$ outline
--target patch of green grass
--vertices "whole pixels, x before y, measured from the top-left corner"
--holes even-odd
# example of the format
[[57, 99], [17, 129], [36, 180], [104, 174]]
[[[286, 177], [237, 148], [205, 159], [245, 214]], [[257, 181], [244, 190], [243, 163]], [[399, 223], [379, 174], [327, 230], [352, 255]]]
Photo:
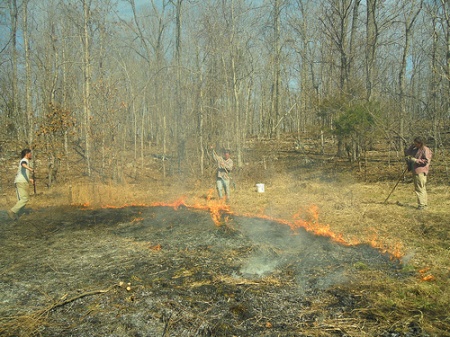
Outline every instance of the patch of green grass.
[[353, 264], [353, 267], [358, 270], [368, 270], [368, 268], [369, 268], [367, 264], [363, 262], [357, 262]]

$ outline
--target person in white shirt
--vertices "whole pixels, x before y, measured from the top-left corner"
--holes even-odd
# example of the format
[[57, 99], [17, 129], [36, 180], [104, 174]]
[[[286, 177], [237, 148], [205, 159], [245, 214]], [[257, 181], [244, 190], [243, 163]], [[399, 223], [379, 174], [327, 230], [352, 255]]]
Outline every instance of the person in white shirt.
[[14, 181], [16, 189], [16, 193], [18, 201], [8, 212], [8, 216], [13, 220], [18, 220], [20, 211], [25, 207], [29, 200], [29, 183], [33, 183], [33, 179], [29, 174], [35, 171], [30, 165], [30, 161], [32, 158], [32, 151], [29, 149], [25, 149], [21, 151], [21, 158], [16, 176]]

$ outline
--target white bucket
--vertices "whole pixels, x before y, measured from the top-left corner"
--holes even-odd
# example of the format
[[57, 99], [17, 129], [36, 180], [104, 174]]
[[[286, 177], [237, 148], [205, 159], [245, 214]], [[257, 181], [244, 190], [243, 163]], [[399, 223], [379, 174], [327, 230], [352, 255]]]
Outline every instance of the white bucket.
[[264, 193], [264, 184], [260, 183], [258, 183], [257, 185], [256, 183], [257, 192], [260, 193]]

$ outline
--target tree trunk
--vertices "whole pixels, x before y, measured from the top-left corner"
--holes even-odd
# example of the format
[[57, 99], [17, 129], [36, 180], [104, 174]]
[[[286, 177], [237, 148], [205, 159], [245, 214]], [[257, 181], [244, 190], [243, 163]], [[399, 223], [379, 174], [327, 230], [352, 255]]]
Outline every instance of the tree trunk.
[[11, 107], [9, 115], [8, 113], [11, 123], [8, 131], [13, 131], [18, 140], [19, 140], [21, 136], [19, 133], [21, 121], [19, 114], [19, 100], [18, 77], [18, 58], [17, 41], [18, 21], [18, 17], [17, 0], [10, 0], [9, 3], [10, 8], [11, 26], [11, 31], [10, 35], [11, 47], [10, 51], [11, 53], [12, 70], [11, 87], [12, 92]]
[[275, 48], [274, 63], [273, 65], [274, 69], [273, 96], [273, 108], [275, 116], [273, 123], [274, 130], [277, 141], [280, 139], [280, 129], [279, 125], [280, 117], [280, 84], [281, 68], [280, 62], [281, 52], [280, 29], [280, 4], [279, 0], [274, 0], [274, 15], [273, 19], [274, 35], [274, 44]]
[[26, 131], [29, 146], [32, 146], [34, 139], [34, 116], [32, 107], [31, 92], [31, 76], [30, 53], [29, 43], [28, 28], [28, 0], [24, 0], [23, 5], [23, 35], [25, 58], [25, 71], [26, 75], [25, 84], [25, 108], [27, 119], [27, 124]]
[[401, 64], [399, 73], [398, 78], [399, 98], [400, 106], [400, 114], [399, 119], [400, 123], [399, 128], [399, 147], [401, 150], [404, 146], [403, 141], [405, 134], [405, 118], [407, 114], [406, 107], [406, 99], [405, 94], [407, 62], [407, 58], [412, 30], [415, 21], [422, 8], [423, 0], [421, 0], [419, 8], [413, 13], [411, 8], [410, 16], [405, 19], [404, 26], [405, 30], [404, 35], [404, 47], [402, 53]]
[[377, 4], [378, 0], [367, 0], [367, 6], [366, 29], [366, 58], [365, 62], [366, 68], [366, 100], [369, 102], [372, 96], [373, 74], [373, 70], [375, 59], [375, 55], [377, 46], [378, 34], [378, 28], [376, 20], [376, 16]]
[[445, 74], [447, 85], [447, 95], [445, 95], [445, 99], [446, 109], [447, 116], [450, 115], [450, 10], [449, 5], [447, 0], [441, 0], [441, 2], [445, 19], [444, 22], [444, 30], [446, 38], [446, 65]]
[[359, 7], [362, 0], [354, 0], [353, 9], [351, 30], [349, 46], [349, 58], [347, 68], [347, 74], [350, 87], [346, 90], [352, 92], [356, 89], [353, 88], [353, 66], [356, 55], [356, 48], [357, 30], [359, 23]]
[[85, 156], [87, 167], [87, 174], [90, 178], [91, 174], [91, 110], [90, 106], [91, 104], [90, 93], [91, 87], [90, 42], [89, 24], [90, 16], [90, 10], [88, 0], [83, 0], [83, 35], [82, 33], [84, 62], [83, 64], [84, 82], [83, 109], [84, 115]]
[[183, 111], [182, 92], [181, 87], [182, 89], [182, 71], [181, 73], [182, 67], [181, 56], [182, 52], [181, 39], [182, 17], [182, 4], [183, 0], [176, 0], [176, 41], [175, 46], [176, 48], [175, 52], [176, 64], [176, 74], [177, 78], [176, 83], [176, 135], [177, 143], [178, 165], [178, 173], [182, 173], [182, 162], [185, 156], [185, 137], [183, 123], [184, 125]]

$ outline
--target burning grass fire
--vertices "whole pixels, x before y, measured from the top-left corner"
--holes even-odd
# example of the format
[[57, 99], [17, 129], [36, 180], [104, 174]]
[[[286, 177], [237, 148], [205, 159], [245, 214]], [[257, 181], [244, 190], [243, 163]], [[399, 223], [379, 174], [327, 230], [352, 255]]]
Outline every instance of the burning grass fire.
[[[403, 246], [399, 243], [392, 247], [389, 247], [381, 242], [375, 237], [371, 237], [365, 243], [355, 239], [349, 240], [345, 240], [342, 235], [334, 233], [330, 228], [330, 226], [320, 223], [319, 218], [319, 211], [317, 206], [312, 205], [305, 214], [298, 212], [294, 214], [291, 221], [270, 217], [265, 215], [243, 214], [242, 216], [253, 218], [264, 219], [287, 226], [291, 229], [293, 235], [298, 234], [299, 229], [303, 229], [316, 235], [330, 238], [334, 242], [347, 246], [353, 246], [363, 244], [367, 244], [387, 254], [393, 259], [400, 259], [403, 255]], [[216, 226], [230, 226], [230, 217], [236, 214], [231, 210], [230, 206], [222, 202], [214, 200], [208, 197], [206, 204], [200, 204], [188, 205], [183, 198], [181, 198], [171, 203], [165, 203], [159, 202], [150, 204], [130, 205], [126, 205], [119, 207], [106, 205], [104, 208], [119, 208], [133, 206], [145, 206], [152, 207], [161, 206], [170, 207], [177, 211], [181, 207], [196, 210], [203, 210], [209, 212], [213, 221]]]
[[[348, 242], [319, 223], [317, 208], [312, 207], [306, 215], [296, 214], [290, 222], [267, 217], [235, 214], [227, 205], [208, 200], [205, 205], [187, 205], [182, 199], [169, 204], [133, 205], [95, 209], [83, 207], [70, 207], [40, 210], [18, 227], [12, 225], [4, 230], [0, 238], [1, 256], [7, 256], [0, 281], [3, 289], [0, 328], [1, 336], [302, 336], [338, 336], [344, 329], [351, 335], [359, 329], [352, 319], [345, 320], [345, 313], [354, 310], [363, 298], [344, 289], [348, 285], [359, 281], [367, 271], [398, 276], [400, 265], [392, 253], [364, 244]], [[333, 312], [325, 316], [323, 307], [333, 308]]]

